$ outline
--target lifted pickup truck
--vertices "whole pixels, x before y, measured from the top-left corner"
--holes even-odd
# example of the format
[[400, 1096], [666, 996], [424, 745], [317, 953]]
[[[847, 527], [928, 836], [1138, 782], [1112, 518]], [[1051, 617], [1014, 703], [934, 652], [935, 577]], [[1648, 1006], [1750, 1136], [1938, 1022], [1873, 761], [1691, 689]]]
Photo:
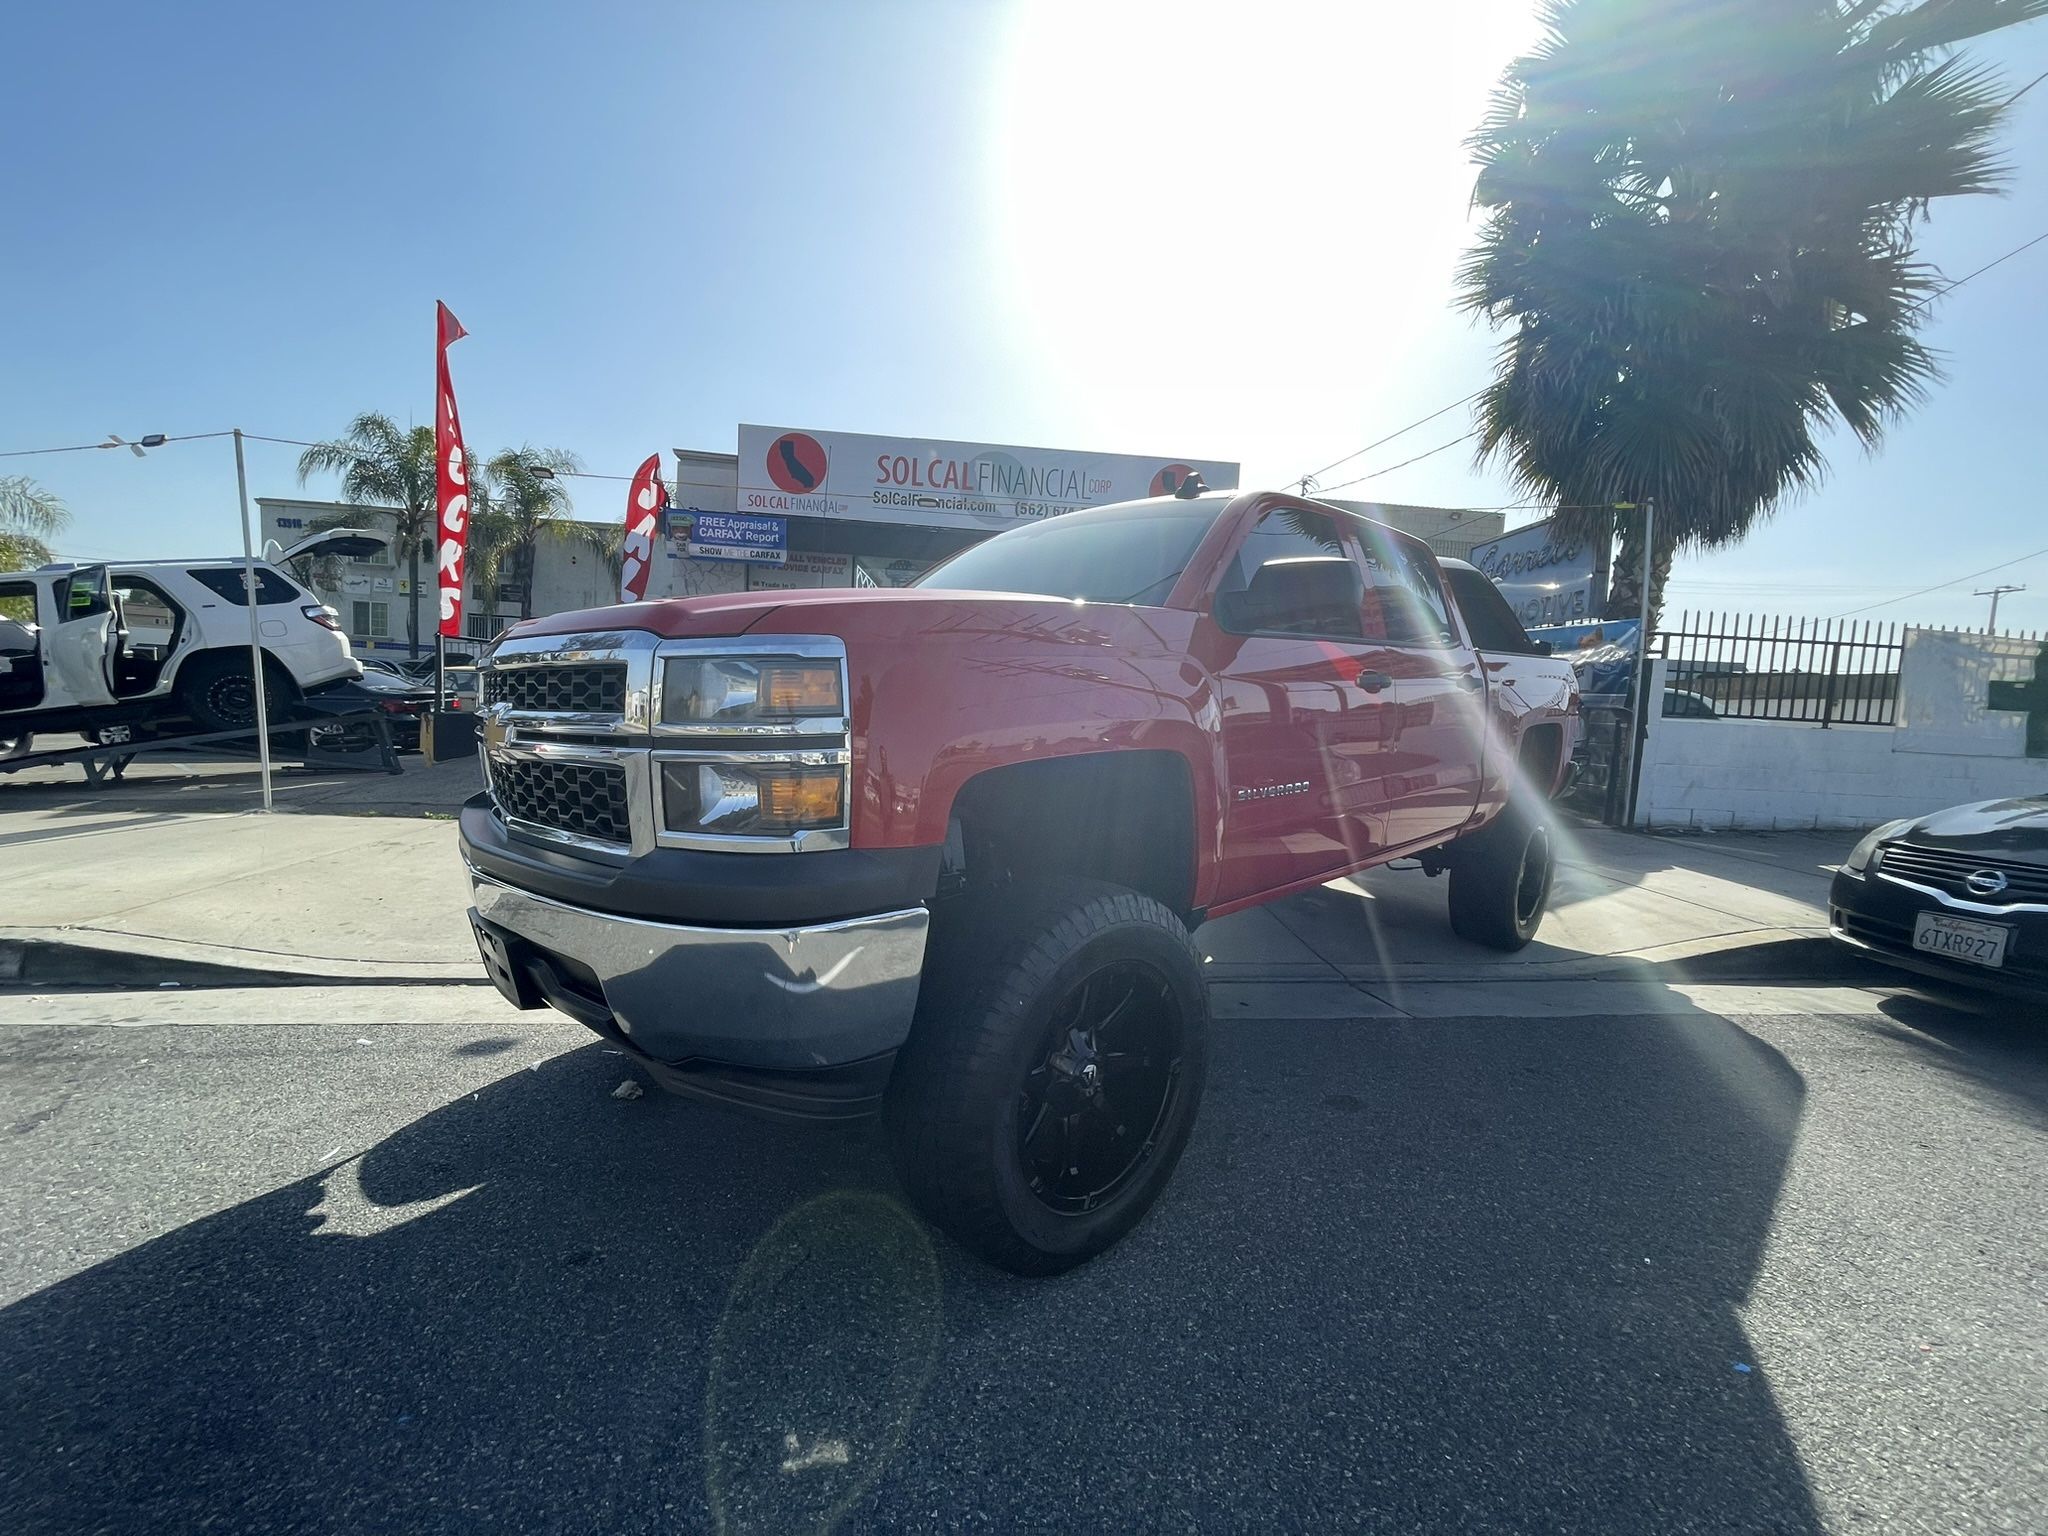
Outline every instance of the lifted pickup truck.
[[1451, 923], [1462, 936], [1506, 950], [1526, 945], [1543, 917], [1552, 873], [1546, 803], [1563, 782], [1578, 721], [1571, 670], [1531, 643], [1483, 578], [1462, 611], [1425, 544], [1335, 507], [1267, 492], [1163, 498], [1067, 514], [1007, 532], [959, 555], [910, 589], [785, 591], [652, 602], [538, 618], [511, 629], [482, 664], [485, 791], [460, 816], [479, 946], [497, 986], [520, 1007], [554, 1006], [621, 1046], [666, 1088], [798, 1117], [882, 1116], [903, 1182], [923, 1211], [972, 1250], [1020, 1274], [1064, 1270], [1116, 1242], [1156, 1200], [1188, 1139], [1204, 1087], [1209, 1017], [1195, 925], [1402, 856], [1449, 877]]

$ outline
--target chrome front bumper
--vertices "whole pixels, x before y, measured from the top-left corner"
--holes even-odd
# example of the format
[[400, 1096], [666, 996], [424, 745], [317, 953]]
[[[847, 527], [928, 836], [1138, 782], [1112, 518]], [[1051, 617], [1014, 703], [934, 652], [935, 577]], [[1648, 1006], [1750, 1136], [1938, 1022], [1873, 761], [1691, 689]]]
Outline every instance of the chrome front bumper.
[[[520, 948], [529, 945], [570, 990], [548, 1000], [593, 1026], [604, 1013], [626, 1043], [659, 1063], [700, 1061], [749, 1068], [802, 1072], [838, 1066], [896, 1050], [907, 1037], [918, 996], [929, 914], [922, 906], [814, 926], [772, 929], [705, 928], [617, 916], [559, 903], [506, 885], [471, 869], [474, 915]], [[592, 977], [602, 999], [587, 996]]]

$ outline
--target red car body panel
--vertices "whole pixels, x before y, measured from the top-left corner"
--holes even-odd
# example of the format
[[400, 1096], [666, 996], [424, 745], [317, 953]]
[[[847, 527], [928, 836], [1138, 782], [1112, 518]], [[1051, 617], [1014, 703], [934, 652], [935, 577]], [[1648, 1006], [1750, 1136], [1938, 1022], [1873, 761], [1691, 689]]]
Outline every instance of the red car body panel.
[[1215, 521], [1162, 606], [1144, 607], [965, 591], [824, 589], [678, 599], [552, 615], [517, 626], [521, 636], [631, 628], [676, 638], [785, 633], [838, 636], [847, 647], [854, 760], [851, 842], [857, 847], [931, 846], [945, 840], [955, 797], [975, 775], [1009, 764], [1081, 754], [1132, 751], [1168, 752], [1185, 764], [1195, 812], [1193, 903], [1216, 916], [1447, 841], [1491, 819], [1505, 806], [1522, 736], [1541, 723], [1563, 727], [1551, 782], [1531, 788], [1546, 797], [1561, 785], [1576, 729], [1577, 700], [1569, 665], [1552, 657], [1482, 657], [1460, 631], [1453, 646], [1409, 646], [1293, 635], [1227, 633], [1211, 616], [1211, 596], [1246, 529], [1276, 504], [1331, 509], [1273, 493], [1239, 495]]

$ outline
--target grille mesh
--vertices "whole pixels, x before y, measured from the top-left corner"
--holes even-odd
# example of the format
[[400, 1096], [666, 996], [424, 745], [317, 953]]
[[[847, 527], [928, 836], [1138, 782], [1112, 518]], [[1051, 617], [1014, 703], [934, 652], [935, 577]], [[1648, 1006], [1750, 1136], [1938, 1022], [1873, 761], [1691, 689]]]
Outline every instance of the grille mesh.
[[502, 759], [490, 763], [489, 776], [494, 796], [505, 815], [579, 836], [624, 845], [632, 841], [624, 773], [617, 765], [543, 762]]
[[[1933, 887], [1953, 896], [1988, 905], [2048, 901], [2048, 868], [1999, 861], [1996, 857], [1898, 844], [1886, 847], [1879, 865], [1880, 872]], [[1971, 891], [1965, 883], [1969, 875], [1982, 871], [1998, 871], [2008, 882], [2001, 892], [1987, 894]]]
[[515, 710], [623, 715], [626, 695], [626, 669], [623, 663], [589, 663], [491, 669], [485, 673], [485, 704], [504, 704]]

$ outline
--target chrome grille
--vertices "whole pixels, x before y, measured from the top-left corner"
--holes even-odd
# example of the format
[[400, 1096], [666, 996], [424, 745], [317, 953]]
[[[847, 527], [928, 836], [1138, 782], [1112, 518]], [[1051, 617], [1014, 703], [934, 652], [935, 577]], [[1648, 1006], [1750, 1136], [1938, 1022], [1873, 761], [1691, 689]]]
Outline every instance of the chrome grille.
[[489, 764], [489, 778], [493, 794], [505, 816], [581, 837], [623, 846], [631, 843], [631, 821], [625, 773], [619, 765], [515, 759], [502, 759]]
[[502, 705], [514, 711], [623, 715], [627, 691], [626, 664], [609, 662], [497, 668], [485, 672], [484, 705]]
[[[1944, 849], [1923, 848], [1905, 843], [1884, 846], [1876, 872], [1936, 889], [1962, 900], [1993, 906], [2048, 902], [2048, 868], [2002, 861], [1996, 858]], [[1993, 892], [1972, 890], [1967, 882], [1972, 874], [1994, 872], [2005, 879], [2004, 889]]]

